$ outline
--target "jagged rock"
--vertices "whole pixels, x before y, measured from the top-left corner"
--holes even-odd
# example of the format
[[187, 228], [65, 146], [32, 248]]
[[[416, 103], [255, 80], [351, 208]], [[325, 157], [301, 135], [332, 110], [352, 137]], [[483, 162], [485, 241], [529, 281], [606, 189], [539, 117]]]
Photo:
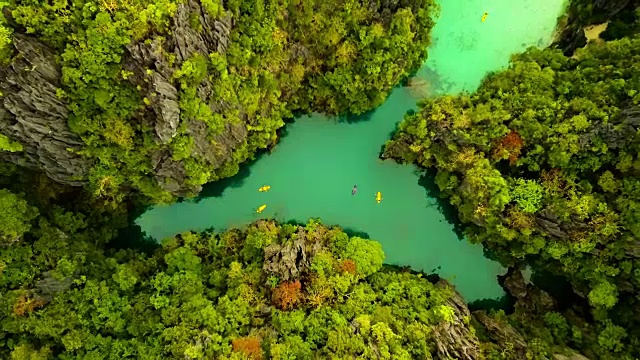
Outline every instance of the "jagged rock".
[[614, 16], [624, 9], [630, 2], [630, 0], [594, 0], [593, 3], [594, 12], [599, 14], [604, 17], [608, 19]]
[[563, 30], [557, 42], [552, 45], [561, 49], [566, 56], [570, 56], [574, 53], [576, 49], [583, 47], [588, 43], [583, 28], [596, 23], [603, 23], [609, 20], [625, 8], [630, 2], [630, 0], [594, 0], [592, 6], [592, 14], [596, 15], [589, 19], [583, 19], [577, 14], [572, 14], [568, 20], [568, 24]]
[[180, 121], [180, 112], [177, 88], [171, 83], [171, 77], [175, 69], [170, 65], [163, 48], [164, 42], [157, 38], [151, 41], [142, 43], [132, 43], [127, 46], [129, 56], [124, 60], [123, 68], [132, 74], [128, 76], [128, 80], [134, 85], [138, 86], [149, 103], [147, 113], [143, 115], [145, 125], [154, 128], [158, 139], [160, 143], [167, 143], [176, 135]]
[[587, 39], [583, 29], [581, 28], [570, 27], [565, 29], [560, 36], [561, 40], [556, 46], [557, 46], [561, 49], [565, 56], [570, 56], [578, 49], [584, 47], [587, 43]]
[[169, 150], [159, 150], [152, 155], [152, 163], [154, 171], [154, 177], [161, 188], [178, 196], [186, 196], [192, 193], [197, 193], [202, 190], [202, 186], [188, 186], [185, 184], [186, 174], [183, 163], [173, 160]]
[[516, 310], [527, 313], [537, 312], [542, 313], [549, 311], [556, 308], [556, 302], [548, 293], [532, 284], [526, 284], [522, 271], [514, 267], [510, 267], [505, 275], [499, 277], [502, 281], [505, 288], [512, 296], [516, 298]]
[[577, 233], [586, 231], [590, 228], [587, 224], [575, 217], [566, 222], [562, 222], [553, 212], [548, 209], [543, 209], [537, 213], [535, 220], [537, 225], [537, 230], [551, 237], [561, 240], [566, 240], [570, 239], [572, 233], [576, 232]]
[[554, 360], [588, 360], [590, 359], [580, 354], [576, 353], [569, 356], [567, 356], [560, 354], [554, 354], [553, 356]]
[[[212, 19], [196, 0], [189, 0], [185, 3], [179, 3], [172, 25], [172, 36], [175, 43], [175, 48], [174, 52], [177, 58], [179, 64], [193, 56], [196, 52], [206, 56], [213, 52], [225, 53], [230, 42], [230, 32], [233, 24], [231, 16], [227, 15], [220, 19]], [[197, 18], [203, 29], [195, 29], [191, 25], [194, 18]]]
[[632, 257], [636, 258], [640, 258], [640, 240], [634, 240], [630, 245], [626, 247], [625, 251], [626, 255]]
[[67, 105], [56, 96], [56, 91], [60, 86], [61, 72], [55, 61], [55, 55], [47, 46], [32, 38], [15, 33], [13, 44], [18, 54], [14, 57], [9, 66], [0, 70], [0, 88], [2, 92], [0, 111], [0, 132], [23, 146], [23, 151], [14, 153], [0, 152], [0, 158], [33, 169], [42, 170], [52, 179], [60, 183], [79, 187], [85, 183], [90, 162], [76, 153], [83, 145], [81, 139], [70, 131], [67, 122]]
[[187, 131], [194, 141], [192, 153], [196, 156], [206, 159], [216, 168], [222, 165], [226, 161], [232, 157], [234, 149], [239, 145], [244, 142], [247, 136], [246, 125], [238, 123], [236, 124], [226, 123], [224, 131], [209, 138], [207, 125], [201, 121], [195, 120], [190, 120], [188, 126]]
[[72, 279], [68, 277], [61, 279], [56, 279], [51, 271], [43, 272], [43, 279], [39, 280], [36, 284], [36, 291], [38, 295], [38, 298], [46, 304], [50, 302], [53, 298], [56, 293], [62, 292], [70, 288], [72, 284]]
[[447, 305], [454, 309], [454, 318], [453, 322], [443, 322], [434, 327], [434, 334], [439, 358], [448, 359], [456, 359], [471, 360], [480, 358], [479, 340], [470, 330], [467, 322], [470, 317], [470, 312], [465, 302], [459, 293], [445, 280], [441, 279], [435, 286], [439, 288], [451, 288], [453, 291], [453, 296], [447, 300]]
[[519, 359], [526, 359], [527, 343], [519, 332], [509, 324], [497, 321], [497, 320], [487, 315], [485, 311], [480, 310], [474, 312], [473, 315], [478, 322], [486, 329], [489, 336], [495, 342], [502, 348], [513, 348]]
[[268, 246], [264, 249], [264, 262], [263, 269], [268, 273], [277, 274], [281, 280], [288, 281], [298, 279], [306, 268], [311, 264], [311, 258], [307, 253], [307, 234], [303, 228], [299, 227], [297, 232], [293, 240], [288, 240], [281, 244], [273, 243]]
[[636, 105], [629, 105], [620, 111], [619, 115], [613, 118], [611, 122], [607, 123], [598, 123], [593, 129], [587, 133], [580, 135], [579, 141], [582, 148], [587, 149], [593, 147], [597, 141], [601, 141], [605, 143], [608, 149], [614, 150], [626, 147], [635, 138], [631, 135], [636, 133], [640, 127], [640, 106]]
[[527, 296], [527, 285], [524, 279], [524, 277], [521, 271], [513, 267], [510, 267], [504, 277], [504, 286], [514, 298], [521, 299]]
[[[198, 54], [206, 58], [213, 52], [224, 54], [230, 43], [230, 35], [233, 24], [232, 16], [228, 14], [219, 19], [212, 19], [196, 0], [188, 0], [179, 4], [170, 25], [170, 36], [164, 37], [156, 36], [141, 42], [132, 43], [127, 46], [128, 53], [124, 61], [124, 69], [132, 74], [127, 77], [130, 82], [137, 87], [146, 100], [147, 107], [140, 117], [139, 121], [155, 130], [156, 140], [160, 145], [168, 144], [178, 133], [182, 122], [187, 122], [184, 128], [193, 141], [192, 155], [209, 162], [213, 171], [232, 159], [234, 150], [246, 140], [248, 133], [244, 123], [231, 124], [226, 122], [216, 134], [203, 122], [193, 119], [186, 119], [181, 116], [178, 88], [173, 77], [174, 72], [179, 69], [184, 61]], [[163, 189], [177, 196], [198, 192], [202, 189], [185, 184], [186, 176], [184, 165], [179, 161], [172, 160], [170, 152], [167, 148], [156, 152], [153, 156], [155, 178]], [[228, 109], [229, 105], [214, 97], [212, 84], [206, 77], [197, 87], [197, 95], [215, 114]]]

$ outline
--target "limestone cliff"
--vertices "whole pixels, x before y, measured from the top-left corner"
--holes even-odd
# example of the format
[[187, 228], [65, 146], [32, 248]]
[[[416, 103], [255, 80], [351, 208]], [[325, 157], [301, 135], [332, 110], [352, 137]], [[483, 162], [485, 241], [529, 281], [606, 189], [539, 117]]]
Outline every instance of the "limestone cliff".
[[16, 55], [8, 67], [0, 69], [0, 88], [3, 95], [0, 99], [0, 132], [23, 146], [24, 151], [14, 153], [0, 152], [0, 158], [30, 168], [44, 171], [49, 177], [58, 182], [76, 186], [84, 184], [90, 162], [77, 154], [83, 144], [79, 137], [72, 133], [67, 124], [67, 108], [65, 103], [55, 94], [60, 86], [60, 69], [56, 63], [54, 53], [39, 41], [23, 35], [16, 34], [13, 39]]
[[[171, 22], [170, 36], [154, 36], [142, 42], [134, 42], [127, 46], [127, 54], [123, 67], [134, 74], [127, 78], [133, 85], [137, 86], [150, 103], [141, 117], [142, 122], [154, 129], [157, 143], [166, 145], [175, 137], [181, 124], [186, 125], [187, 132], [194, 142], [192, 154], [204, 159], [213, 165], [214, 170], [232, 158], [233, 151], [247, 139], [247, 131], [244, 123], [227, 123], [222, 131], [213, 134], [203, 122], [182, 117], [180, 108], [178, 91], [172, 77], [185, 61], [197, 54], [207, 57], [214, 52], [224, 54], [229, 46], [231, 30], [234, 24], [230, 15], [214, 20], [202, 8], [198, 1], [190, 0], [178, 5], [177, 11]], [[151, 156], [155, 179], [161, 188], [179, 196], [192, 192], [199, 192], [202, 187], [185, 184], [186, 173], [183, 162], [173, 160], [170, 148], [162, 147]], [[212, 83], [206, 78], [197, 86], [197, 95], [214, 113], [227, 106], [212, 97]], [[197, 29], [194, 24], [202, 27]]]
[[[192, 155], [206, 160], [214, 170], [231, 160], [235, 149], [246, 141], [247, 129], [244, 123], [226, 123], [220, 131], [211, 131], [201, 120], [185, 119], [180, 108], [180, 97], [174, 74], [186, 60], [197, 54], [207, 57], [213, 52], [224, 53], [229, 45], [233, 23], [230, 15], [217, 19], [211, 18], [196, 0], [190, 0], [179, 4], [175, 15], [170, 22], [169, 35], [161, 36], [157, 34], [138, 42], [129, 43], [123, 62], [123, 69], [132, 75], [126, 77], [148, 101], [148, 106], [133, 119], [131, 123], [140, 123], [153, 130], [157, 148], [150, 156], [154, 178], [161, 188], [177, 196], [200, 192], [201, 187], [187, 184], [184, 162], [174, 160], [170, 144], [182, 124], [193, 141]], [[53, 51], [36, 39], [17, 34], [13, 38], [15, 55], [9, 66], [0, 70], [0, 88], [4, 96], [0, 100], [0, 132], [23, 146], [24, 152], [0, 152], [1, 158], [32, 169], [41, 170], [57, 182], [75, 186], [86, 184], [88, 170], [92, 164], [90, 160], [77, 154], [85, 145], [78, 136], [71, 132], [67, 124], [68, 104], [56, 95], [57, 89], [61, 87], [61, 72]], [[197, 86], [197, 95], [215, 113], [228, 106], [213, 98], [211, 81], [207, 77]]]
[[583, 27], [595, 24], [604, 23], [615, 17], [626, 8], [632, 8], [640, 5], [640, 1], [636, 0], [571, 0], [566, 22], [566, 26], [562, 28], [557, 40], [553, 45], [561, 49], [568, 56], [572, 55], [576, 49], [580, 48], [586, 45], [587, 41]]

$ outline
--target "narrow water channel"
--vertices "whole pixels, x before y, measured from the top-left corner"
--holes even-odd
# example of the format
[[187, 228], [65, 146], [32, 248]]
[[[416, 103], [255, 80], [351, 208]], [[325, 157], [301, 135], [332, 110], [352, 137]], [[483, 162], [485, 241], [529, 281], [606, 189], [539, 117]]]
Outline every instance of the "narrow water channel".
[[[383, 244], [387, 262], [429, 272], [435, 272], [452, 281], [467, 301], [499, 298], [504, 294], [497, 282], [497, 275], [503, 272], [501, 265], [484, 257], [481, 246], [470, 244], [458, 236], [421, 179], [422, 173], [412, 166], [401, 165], [378, 159], [381, 147], [407, 111], [415, 108], [417, 97], [474, 90], [486, 74], [506, 66], [511, 54], [532, 46], [546, 46], [550, 41], [557, 19], [563, 8], [563, 0], [441, 0], [441, 15], [432, 34], [433, 41], [428, 60], [413, 79], [411, 87], [397, 88], [383, 105], [367, 116], [367, 120], [351, 122], [325, 118], [319, 115], [299, 118], [287, 127], [286, 133], [274, 151], [243, 170], [220, 195], [153, 208], [140, 216], [136, 222], [146, 234], [159, 241], [184, 231], [241, 227], [259, 218], [272, 217], [282, 221], [294, 220], [305, 223], [308, 218], [321, 218], [325, 224], [338, 224], [344, 228], [366, 233]], [[265, 194], [257, 191], [262, 185], [271, 185], [271, 190]], [[382, 191], [383, 201], [377, 205], [374, 194]], [[262, 214], [256, 214], [256, 208], [264, 204], [268, 205]], [[359, 190], [354, 197], [350, 192], [356, 183]], [[220, 185], [213, 184], [204, 193], [210, 192]], [[484, 23], [480, 21], [485, 12], [489, 13]]]

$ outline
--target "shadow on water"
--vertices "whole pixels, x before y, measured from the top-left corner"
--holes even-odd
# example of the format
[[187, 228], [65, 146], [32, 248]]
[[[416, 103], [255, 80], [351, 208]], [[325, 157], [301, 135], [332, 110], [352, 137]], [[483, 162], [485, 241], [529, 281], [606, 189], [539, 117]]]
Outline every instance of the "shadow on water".
[[508, 295], [504, 295], [498, 299], [481, 299], [473, 301], [468, 303], [468, 307], [471, 311], [482, 310], [488, 311], [493, 310], [503, 310], [507, 313], [512, 313], [514, 308], [515, 303], [515, 299]]
[[109, 244], [109, 248], [114, 250], [127, 249], [131, 249], [139, 251], [149, 255], [153, 253], [160, 245], [157, 241], [143, 232], [140, 226], [135, 223], [135, 220], [146, 211], [148, 210], [150, 206], [130, 206], [127, 220], [128, 226], [125, 228], [119, 229], [116, 237]]
[[374, 109], [358, 115], [348, 114], [340, 115], [333, 117], [328, 118], [339, 123], [355, 124], [369, 121], [372, 117], [376, 109]]
[[358, 237], [364, 239], [371, 239], [369, 234], [363, 231], [358, 230], [350, 228], [342, 228], [343, 232], [349, 236], [350, 238], [353, 237]]
[[[204, 199], [212, 197], [221, 197], [224, 191], [228, 188], [238, 188], [243, 186], [245, 181], [251, 175], [251, 167], [259, 161], [264, 156], [273, 150], [277, 145], [274, 143], [270, 148], [258, 151], [253, 159], [241, 164], [240, 164], [238, 173], [230, 177], [218, 180], [204, 185], [202, 190], [198, 196], [194, 200], [197, 204]], [[278, 142], [289, 135], [288, 129], [288, 125], [293, 123], [296, 119], [284, 119], [285, 125], [276, 131]]]
[[[403, 118], [397, 121], [393, 129], [387, 135], [386, 139], [389, 140], [394, 140], [395, 135], [398, 133], [400, 123], [406, 119], [406, 118], [414, 115], [417, 113], [412, 109], [408, 109]], [[386, 160], [383, 156], [387, 144], [386, 140], [381, 146], [378, 154], [378, 158], [382, 160]]]
[[447, 199], [443, 197], [435, 182], [435, 171], [428, 170], [420, 176], [417, 184], [426, 190], [427, 199], [431, 201], [444, 216], [447, 222], [453, 226], [453, 231], [460, 240], [464, 240], [464, 231], [465, 227], [459, 219], [458, 212], [455, 206], [451, 205]]
[[228, 188], [238, 188], [243, 186], [245, 181], [251, 175], [251, 167], [260, 160], [260, 158], [266, 154], [266, 150], [257, 154], [254, 159], [240, 165], [238, 173], [230, 177], [215, 181], [204, 185], [202, 190], [198, 196], [193, 200], [197, 203], [207, 198], [214, 197], [221, 197], [224, 191]]

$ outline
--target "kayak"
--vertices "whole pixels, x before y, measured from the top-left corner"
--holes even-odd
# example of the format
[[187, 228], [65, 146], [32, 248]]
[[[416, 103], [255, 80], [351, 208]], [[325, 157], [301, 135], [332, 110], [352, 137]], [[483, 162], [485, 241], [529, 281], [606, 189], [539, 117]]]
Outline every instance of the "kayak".
[[382, 199], [382, 195], [381, 192], [377, 192], [376, 195], [376, 199], [377, 203], [380, 203]]
[[487, 18], [488, 14], [489, 13], [485, 12], [482, 17], [481, 21], [484, 22], [485, 22], [486, 18]]
[[258, 191], [261, 192], [266, 192], [270, 190], [271, 186], [269, 186], [265, 185], [265, 186], [259, 188]]
[[256, 211], [257, 213], [261, 213], [265, 208], [266, 210], [267, 205], [265, 204], [266, 205], [261, 205]]

